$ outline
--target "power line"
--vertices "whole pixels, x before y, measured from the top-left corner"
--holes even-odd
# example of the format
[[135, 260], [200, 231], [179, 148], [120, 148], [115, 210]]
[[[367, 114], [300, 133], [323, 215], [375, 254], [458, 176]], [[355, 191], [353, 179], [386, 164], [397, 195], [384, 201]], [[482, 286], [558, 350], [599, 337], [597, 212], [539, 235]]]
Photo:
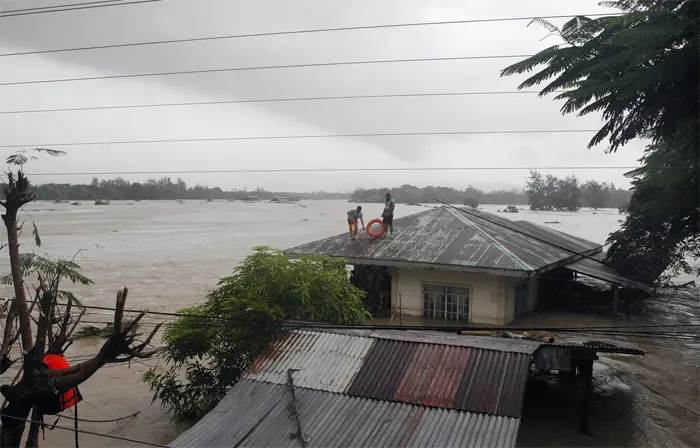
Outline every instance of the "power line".
[[0, 10], [0, 15], [8, 13], [14, 13], [36, 11], [44, 11], [49, 12], [53, 9], [68, 7], [83, 6], [99, 4], [115, 3], [123, 1], [121, 0], [101, 0], [99, 1], [94, 1], [77, 3], [67, 4], [54, 5], [38, 7], [18, 9]]
[[[150, 446], [164, 448], [168, 448], [167, 445], [163, 445], [159, 444], [125, 437], [85, 430], [56, 425], [52, 428], [92, 435], [100, 437], [107, 438]], [[41, 422], [29, 419], [12, 416], [2, 413], [0, 413], [0, 417], [21, 421], [28, 423], [44, 424]]]
[[[240, 34], [178, 39], [174, 39], [93, 46], [87, 46], [31, 51], [0, 54], [0, 57], [42, 54], [50, 53], [83, 51], [160, 45], [181, 43], [237, 39], [289, 35], [336, 32], [350, 31], [418, 27], [465, 24], [533, 20], [537, 18], [550, 19], [571, 18], [577, 15], [551, 15], [547, 16], [513, 17], [444, 21], [418, 22], [395, 24], [368, 25], [344, 27], [323, 28], [270, 32]], [[621, 13], [612, 13], [606, 14], [599, 13], [582, 15], [588, 17], [617, 16]]]
[[[78, 107], [43, 109], [33, 109], [0, 111], [0, 115], [11, 114], [24, 114], [58, 112], [88, 111], [147, 108], [172, 107], [236, 104], [289, 102], [345, 100], [370, 99], [412, 98], [431, 97], [473, 96], [484, 95], [504, 95], [539, 94], [539, 91], [486, 91], [482, 92], [459, 92], [425, 93], [357, 95], [277, 98], [265, 99], [231, 100], [191, 102], [158, 103], [123, 105]], [[561, 93], [566, 91], [560, 90], [552, 93]]]
[[[33, 8], [9, 10], [7, 11], [0, 11], [0, 18], [52, 13], [103, 8], [115, 6], [121, 6], [141, 4], [159, 2], [164, 0], [144, 0], [122, 1], [117, 2], [117, 0], [104, 0], [102, 1], [98, 1], [59, 5]], [[33, 54], [33, 52], [27, 52], [27, 54]]]
[[446, 61], [477, 60], [496, 59], [519, 58], [526, 58], [532, 56], [531, 54], [526, 54], [522, 55], [494, 55], [470, 56], [397, 59], [372, 60], [295, 64], [271, 65], [227, 68], [190, 70], [131, 74], [98, 76], [26, 81], [6, 82], [0, 83], [0, 86], [30, 85], [39, 84], [73, 82], [117, 79], [138, 78], [195, 74], [250, 71], [281, 69], [308, 68], [339, 66], [366, 65], [431, 62]]
[[448, 171], [527, 171], [531, 170], [542, 171], [575, 170], [630, 170], [638, 168], [633, 166], [550, 166], [528, 167], [498, 167], [488, 166], [486, 167], [434, 167], [412, 168], [329, 168], [307, 169], [234, 169], [212, 170], [188, 170], [166, 171], [125, 171], [103, 172], [70, 172], [48, 173], [35, 173], [27, 172], [28, 175], [37, 176], [110, 176], [133, 175], [166, 175], [189, 174], [240, 174], [263, 173], [310, 173], [325, 172], [329, 173], [338, 172], [415, 172]]
[[598, 129], [561, 129], [557, 130], [507, 130], [485, 131], [456, 131], [434, 132], [412, 132], [378, 133], [338, 134], [298, 135], [270, 136], [228, 137], [177, 139], [142, 140], [120, 141], [104, 141], [82, 142], [26, 144], [16, 145], [0, 145], [0, 148], [50, 147], [117, 145], [165, 143], [233, 141], [274, 140], [309, 139], [345, 138], [362, 137], [384, 137], [407, 136], [438, 136], [516, 134], [571, 133], [583, 133], [598, 132]]
[[[486, 331], [530, 331], [535, 330], [551, 332], [572, 331], [586, 332], [591, 330], [620, 329], [663, 328], [699, 328], [700, 324], [652, 324], [617, 326], [593, 326], [571, 327], [514, 327], [494, 326], [466, 327], [406, 326], [400, 327], [392, 325], [374, 325], [370, 324], [360, 325], [347, 325], [300, 321], [284, 321], [285, 326], [294, 326], [316, 328], [343, 329], [343, 328], [409, 330], [409, 329], [451, 331], [481, 330]], [[194, 314], [131, 309], [125, 309], [124, 313], [138, 314], [143, 313], [147, 315], [169, 316], [178, 318], [182, 317], [234, 321], [247, 319], [234, 319], [223, 316], [214, 315]], [[81, 308], [108, 311], [116, 311], [113, 307], [82, 305]], [[60, 306], [66, 306], [68, 303], [56, 303]], [[15, 299], [3, 299], [8, 302]]]

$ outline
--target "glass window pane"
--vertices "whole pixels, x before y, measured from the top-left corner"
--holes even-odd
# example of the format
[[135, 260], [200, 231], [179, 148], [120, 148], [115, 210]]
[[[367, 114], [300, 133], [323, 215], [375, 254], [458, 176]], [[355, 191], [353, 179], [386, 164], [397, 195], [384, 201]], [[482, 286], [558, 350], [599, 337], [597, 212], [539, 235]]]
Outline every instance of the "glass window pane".
[[444, 293], [446, 289], [446, 287], [445, 286], [437, 285], [433, 285], [425, 284], [427, 285], [423, 285], [423, 290], [426, 292], [440, 293]]

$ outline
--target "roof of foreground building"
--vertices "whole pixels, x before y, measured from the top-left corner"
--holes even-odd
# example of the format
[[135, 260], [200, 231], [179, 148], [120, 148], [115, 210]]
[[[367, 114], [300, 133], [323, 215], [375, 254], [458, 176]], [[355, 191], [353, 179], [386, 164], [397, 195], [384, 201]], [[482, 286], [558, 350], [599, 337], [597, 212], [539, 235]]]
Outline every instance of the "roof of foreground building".
[[[384, 333], [377, 338], [371, 332], [315, 331], [296, 330], [284, 333], [257, 358], [244, 376], [215, 409], [171, 444], [173, 448], [199, 446], [299, 447], [299, 424], [305, 443], [310, 447], [345, 446], [412, 446], [513, 447], [516, 442], [529, 366], [533, 354], [541, 344], [502, 340], [495, 338], [400, 332]], [[288, 381], [291, 368], [293, 387]]]

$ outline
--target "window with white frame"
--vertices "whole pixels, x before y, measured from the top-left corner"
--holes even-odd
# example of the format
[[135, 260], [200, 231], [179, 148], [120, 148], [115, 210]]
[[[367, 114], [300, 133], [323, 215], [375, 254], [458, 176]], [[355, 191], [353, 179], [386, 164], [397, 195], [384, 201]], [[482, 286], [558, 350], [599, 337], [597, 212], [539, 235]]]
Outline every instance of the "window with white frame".
[[469, 310], [470, 288], [444, 285], [423, 284], [424, 304], [424, 308], [423, 313], [424, 317], [438, 318], [446, 320], [462, 321], [467, 322], [469, 319]]

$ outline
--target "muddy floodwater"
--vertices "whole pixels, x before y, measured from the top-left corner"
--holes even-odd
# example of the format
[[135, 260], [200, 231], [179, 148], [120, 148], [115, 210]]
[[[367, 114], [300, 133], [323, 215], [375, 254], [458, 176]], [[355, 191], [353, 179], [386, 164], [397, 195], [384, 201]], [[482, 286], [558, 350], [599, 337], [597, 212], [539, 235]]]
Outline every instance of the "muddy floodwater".
[[[208, 291], [257, 245], [286, 248], [346, 231], [345, 211], [353, 206], [343, 201], [311, 201], [294, 204], [206, 202], [121, 202], [105, 206], [44, 203], [29, 204], [26, 211], [37, 223], [44, 244], [34, 250], [54, 257], [71, 258], [79, 251], [76, 260], [95, 285], [73, 289], [78, 297], [90, 305], [113, 307], [118, 288], [129, 286], [128, 308], [173, 311], [201, 302]], [[700, 443], [698, 432], [700, 349], [699, 342], [630, 337], [621, 340], [632, 342], [649, 353], [644, 357], [605, 356], [595, 363], [592, 436], [577, 435], [576, 403], [552, 386], [533, 383], [527, 394], [541, 394], [542, 399], [526, 401], [519, 446], [646, 446], [697, 447]], [[91, 420], [109, 420], [138, 413], [135, 417], [119, 423], [81, 423], [80, 428], [165, 445], [185, 428], [173, 423], [157, 402], [152, 404], [148, 388], [140, 379], [146, 368], [163, 362], [153, 359], [127, 366], [106, 366], [80, 388], [85, 399], [79, 406], [79, 417]], [[631, 319], [614, 319], [602, 312], [545, 312], [523, 317], [517, 324], [552, 326], [672, 324], [700, 324], [700, 305], [696, 290], [650, 300], [635, 309]], [[602, 243], [624, 217], [615, 210], [583, 211], [575, 213], [536, 213], [528, 211], [503, 216], [546, 224], [561, 231]], [[69, 361], [76, 362], [98, 351], [101, 340], [79, 341], [68, 352]], [[73, 433], [57, 429], [48, 432], [42, 446], [73, 446]], [[140, 446], [134, 443], [80, 434], [80, 446]], [[87, 322], [107, 322], [112, 314], [93, 310], [83, 319]], [[381, 213], [382, 204], [364, 204], [366, 221]], [[425, 207], [397, 205], [397, 217], [420, 211]], [[5, 250], [0, 258], [0, 274], [10, 273]], [[21, 250], [32, 251], [33, 240], [26, 230]], [[71, 417], [60, 419], [58, 426], [72, 427]], [[15, 372], [6, 371], [1, 383], [8, 384]], [[11, 297], [13, 293], [3, 285], [0, 296]], [[497, 206], [482, 206], [485, 211], [496, 211]], [[150, 316], [150, 323], [160, 320]]]

